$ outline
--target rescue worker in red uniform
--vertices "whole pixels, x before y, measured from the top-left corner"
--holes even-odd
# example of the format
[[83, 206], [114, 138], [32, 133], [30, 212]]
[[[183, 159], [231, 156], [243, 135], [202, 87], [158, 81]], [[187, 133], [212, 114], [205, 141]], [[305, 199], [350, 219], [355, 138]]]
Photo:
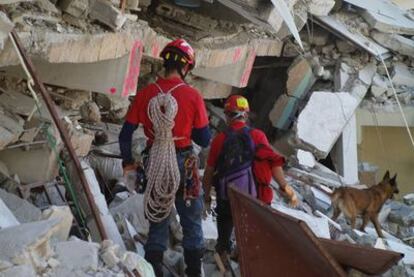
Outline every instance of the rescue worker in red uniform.
[[[293, 190], [287, 183], [283, 172], [284, 158], [274, 151], [270, 145], [264, 133], [258, 129], [248, 127], [246, 123], [248, 117], [249, 107], [247, 99], [238, 95], [234, 95], [229, 97], [225, 104], [225, 113], [229, 130], [236, 132], [246, 128], [254, 144], [254, 153], [252, 156], [252, 170], [255, 181], [257, 198], [265, 203], [270, 205], [273, 197], [273, 191], [270, 186], [272, 176], [279, 185], [280, 189], [289, 200], [292, 207], [296, 206], [298, 202], [297, 196]], [[228, 151], [228, 149], [223, 149], [225, 144], [227, 134], [229, 134], [228, 130], [220, 133], [213, 139], [210, 150], [207, 163], [204, 174], [203, 183], [205, 194], [205, 206], [207, 210], [211, 203], [210, 191], [212, 186], [215, 186], [217, 199], [217, 219], [218, 237], [216, 250], [220, 256], [230, 254], [231, 248], [231, 243], [230, 239], [233, 228], [233, 224], [229, 200], [222, 197], [217, 182], [215, 175], [222, 165], [220, 163], [220, 157], [223, 151]]]
[[[164, 62], [164, 75], [158, 78], [155, 84], [151, 84], [141, 90], [137, 93], [128, 113], [119, 137], [120, 148], [123, 159], [124, 172], [136, 168], [131, 152], [131, 142], [133, 133], [140, 123], [148, 139], [146, 151], [150, 148], [154, 140], [152, 125], [147, 113], [149, 101], [159, 93], [168, 92], [175, 98], [178, 108], [172, 133], [174, 137], [179, 139], [175, 140], [177, 159], [181, 176], [183, 169], [183, 165], [188, 155], [192, 154], [192, 140], [202, 147], [207, 147], [211, 138], [208, 122], [208, 118], [204, 102], [201, 93], [194, 88], [184, 82], [184, 78], [195, 65], [194, 49], [183, 39], [176, 39], [165, 46], [160, 55]], [[204, 250], [204, 242], [201, 222], [203, 209], [203, 200], [202, 195], [194, 195], [190, 203], [183, 196], [183, 177], [175, 198], [175, 204], [183, 230], [183, 238], [184, 258], [186, 265], [186, 276], [201, 276], [201, 261]], [[150, 222], [150, 227], [148, 239], [145, 245], [145, 258], [153, 267], [157, 277], [163, 276], [162, 263], [164, 252], [167, 248], [169, 233], [169, 217], [160, 222]]]

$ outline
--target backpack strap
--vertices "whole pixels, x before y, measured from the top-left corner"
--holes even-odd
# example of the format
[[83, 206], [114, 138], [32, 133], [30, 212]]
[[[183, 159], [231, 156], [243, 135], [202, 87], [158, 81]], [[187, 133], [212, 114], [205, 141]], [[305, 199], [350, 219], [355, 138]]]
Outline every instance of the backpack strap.
[[160, 93], [164, 93], [166, 94], [170, 93], [179, 87], [186, 85], [184, 82], [182, 82], [174, 86], [166, 92], [164, 92], [164, 90], [160, 87], [158, 83], [154, 82], [153, 84], [158, 88], [159, 92]]

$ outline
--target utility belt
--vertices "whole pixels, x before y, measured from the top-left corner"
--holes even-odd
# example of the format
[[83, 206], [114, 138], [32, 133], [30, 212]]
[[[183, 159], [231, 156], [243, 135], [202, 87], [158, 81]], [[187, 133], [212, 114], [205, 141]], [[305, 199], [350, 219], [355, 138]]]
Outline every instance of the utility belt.
[[[201, 182], [198, 169], [199, 169], [199, 160], [198, 156], [194, 153], [192, 145], [187, 147], [176, 148], [177, 161], [180, 173], [180, 185], [176, 193], [176, 197], [183, 197], [187, 205], [190, 205], [191, 199], [195, 199], [199, 197], [201, 192]], [[150, 152], [151, 146], [147, 146], [141, 153], [141, 161], [140, 165], [137, 170], [137, 190], [140, 194], [145, 192], [147, 180], [145, 174], [145, 169], [148, 163]]]

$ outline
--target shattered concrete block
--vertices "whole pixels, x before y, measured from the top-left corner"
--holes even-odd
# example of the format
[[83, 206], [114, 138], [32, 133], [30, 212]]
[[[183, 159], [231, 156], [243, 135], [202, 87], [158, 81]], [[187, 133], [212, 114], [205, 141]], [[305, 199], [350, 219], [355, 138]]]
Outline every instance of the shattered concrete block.
[[3, 49], [8, 38], [9, 33], [14, 27], [14, 25], [8, 17], [4, 12], [0, 12], [0, 49]]
[[336, 70], [334, 78], [334, 85], [335, 91], [343, 91], [347, 88], [346, 87], [348, 80], [350, 80], [350, 76], [352, 73], [352, 68], [345, 63], [343, 62], [341, 63], [340, 63]]
[[23, 264], [25, 265], [20, 265], [12, 267], [4, 271], [1, 271], [0, 274], [3, 277], [36, 277], [37, 275], [32, 266], [27, 264]]
[[363, 69], [359, 71], [358, 76], [359, 79], [365, 84], [369, 86], [371, 85], [373, 77], [377, 70], [377, 67], [375, 63], [371, 63], [367, 65], [363, 68]]
[[58, 227], [60, 227], [54, 233], [53, 237], [57, 239], [59, 241], [66, 241], [68, 238], [69, 233], [72, 226], [73, 218], [73, 216], [71, 210], [68, 206], [51, 206], [51, 207], [47, 209], [42, 212], [42, 219], [47, 219], [58, 218], [61, 220]]
[[317, 16], [324, 16], [328, 15], [330, 11], [331, 11], [335, 4], [335, 1], [333, 0], [307, 0], [308, 8], [309, 12], [314, 15]]
[[114, 7], [110, 1], [102, 0], [94, 0], [90, 10], [89, 16], [92, 20], [96, 20], [104, 24], [114, 30], [119, 30], [123, 26], [126, 21], [126, 16], [122, 14], [120, 10]]
[[155, 277], [155, 275], [152, 267], [144, 258], [133, 252], [128, 251], [123, 255], [122, 260], [122, 262], [130, 271], [137, 270], [141, 276]]
[[9, 227], [15, 226], [20, 224], [16, 218], [6, 205], [0, 197], [0, 229], [3, 229]]
[[403, 196], [403, 200], [406, 205], [413, 206], [414, 204], [414, 193], [409, 193], [411, 194], [407, 194]]
[[29, 223], [27, 223], [12, 227], [0, 230], [0, 260], [8, 261], [20, 265], [25, 264], [32, 265], [38, 272], [38, 270], [42, 271], [47, 265], [46, 260], [53, 254], [49, 244], [49, 240], [60, 221], [59, 219], [52, 219], [50, 220], [45, 220]]
[[320, 46], [325, 46], [329, 41], [330, 37], [330, 33], [323, 29], [315, 25], [312, 34], [310, 34], [306, 31], [302, 30], [302, 32], [300, 32], [301, 38], [305, 41], [309, 42], [311, 45]]
[[357, 79], [355, 80], [354, 80], [350, 89], [348, 90], [350, 91], [349, 93], [359, 101], [361, 101], [365, 96], [368, 90], [368, 85], [364, 84], [361, 80]]
[[103, 94], [97, 94], [94, 100], [103, 111], [109, 111], [109, 118], [113, 121], [117, 121], [125, 118], [127, 112], [130, 104], [130, 101], [125, 97], [121, 97], [117, 95]]
[[414, 225], [414, 208], [404, 204], [396, 201], [392, 201], [390, 205], [391, 209], [391, 211], [389, 215], [389, 221], [395, 223], [399, 224], [399, 225], [408, 227]]
[[337, 48], [340, 53], [351, 53], [357, 50], [357, 47], [355, 45], [351, 44], [347, 41], [339, 39], [338, 38], [335, 42]]
[[[111, 245], [106, 246], [103, 250], [100, 256], [106, 265], [111, 268], [112, 267], [116, 266], [119, 262], [120, 260], [119, 255], [120, 257], [120, 249], [119, 245], [114, 245], [111, 241]], [[104, 247], [104, 243], [103, 242], [102, 247]]]
[[391, 77], [393, 82], [394, 86], [403, 86], [414, 87], [414, 69], [409, 67], [403, 63], [399, 62], [395, 64], [394, 65], [394, 69]]
[[141, 194], [135, 194], [129, 198], [119, 205], [114, 207], [110, 209], [111, 214], [117, 219], [127, 218], [132, 224], [138, 233], [143, 235], [147, 235], [149, 231], [149, 221], [145, 218], [144, 209], [144, 196]]
[[3, 201], [20, 223], [25, 223], [37, 221], [41, 219], [41, 210], [29, 202], [21, 198], [14, 194], [9, 193], [2, 189], [0, 189], [0, 199]]
[[0, 106], [0, 150], [4, 149], [8, 145], [17, 141], [20, 135], [22, 134], [24, 121], [20, 116], [13, 114]]
[[296, 125], [297, 134], [297, 139], [302, 149], [310, 151], [319, 158], [326, 157], [341, 134], [346, 125], [353, 115], [359, 103], [353, 96], [347, 93], [313, 92], [308, 102], [305, 107], [299, 115]]
[[297, 158], [300, 165], [310, 168], [312, 168], [316, 165], [315, 161], [316, 162], [314, 157], [312, 153], [299, 149], [297, 152]]
[[384, 77], [378, 74], [375, 74], [373, 78], [373, 79], [371, 87], [371, 93], [376, 97], [378, 97], [382, 95], [386, 92], [388, 88], [387, 79]]
[[84, 103], [80, 108], [80, 113], [84, 121], [90, 123], [96, 123], [101, 121], [101, 117], [100, 110], [98, 106], [95, 102], [87, 102], [89, 103]]
[[204, 99], [215, 99], [226, 98], [230, 95], [232, 90], [232, 86], [228, 85], [222, 83], [204, 79], [202, 78], [193, 78], [189, 83], [200, 91]]
[[83, 105], [91, 100], [91, 92], [89, 91], [75, 90], [69, 90], [64, 93], [65, 99], [64, 97], [63, 105], [66, 109], [77, 110]]
[[372, 31], [370, 36], [380, 44], [394, 51], [395, 52], [412, 57], [414, 57], [414, 40], [405, 37], [397, 34], [383, 33], [375, 31]]
[[70, 269], [75, 269], [86, 271], [90, 270], [95, 271], [98, 269], [98, 251], [100, 247], [99, 244], [85, 241], [78, 240], [76, 241], [68, 241], [58, 242], [55, 246], [55, 252], [57, 256], [57, 260], [66, 267]]
[[59, 6], [61, 10], [75, 17], [82, 18], [86, 17], [88, 12], [89, 6], [89, 1], [87, 0], [59, 0]]

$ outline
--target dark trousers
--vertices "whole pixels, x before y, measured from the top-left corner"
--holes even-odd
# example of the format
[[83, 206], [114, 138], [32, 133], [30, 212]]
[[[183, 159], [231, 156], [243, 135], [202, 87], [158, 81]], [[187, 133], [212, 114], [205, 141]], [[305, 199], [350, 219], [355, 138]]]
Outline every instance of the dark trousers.
[[230, 254], [232, 248], [231, 237], [233, 229], [233, 222], [230, 205], [230, 201], [218, 199], [217, 202], [216, 212], [217, 214], [217, 221], [218, 237], [216, 247], [216, 251], [221, 254], [225, 251]]

